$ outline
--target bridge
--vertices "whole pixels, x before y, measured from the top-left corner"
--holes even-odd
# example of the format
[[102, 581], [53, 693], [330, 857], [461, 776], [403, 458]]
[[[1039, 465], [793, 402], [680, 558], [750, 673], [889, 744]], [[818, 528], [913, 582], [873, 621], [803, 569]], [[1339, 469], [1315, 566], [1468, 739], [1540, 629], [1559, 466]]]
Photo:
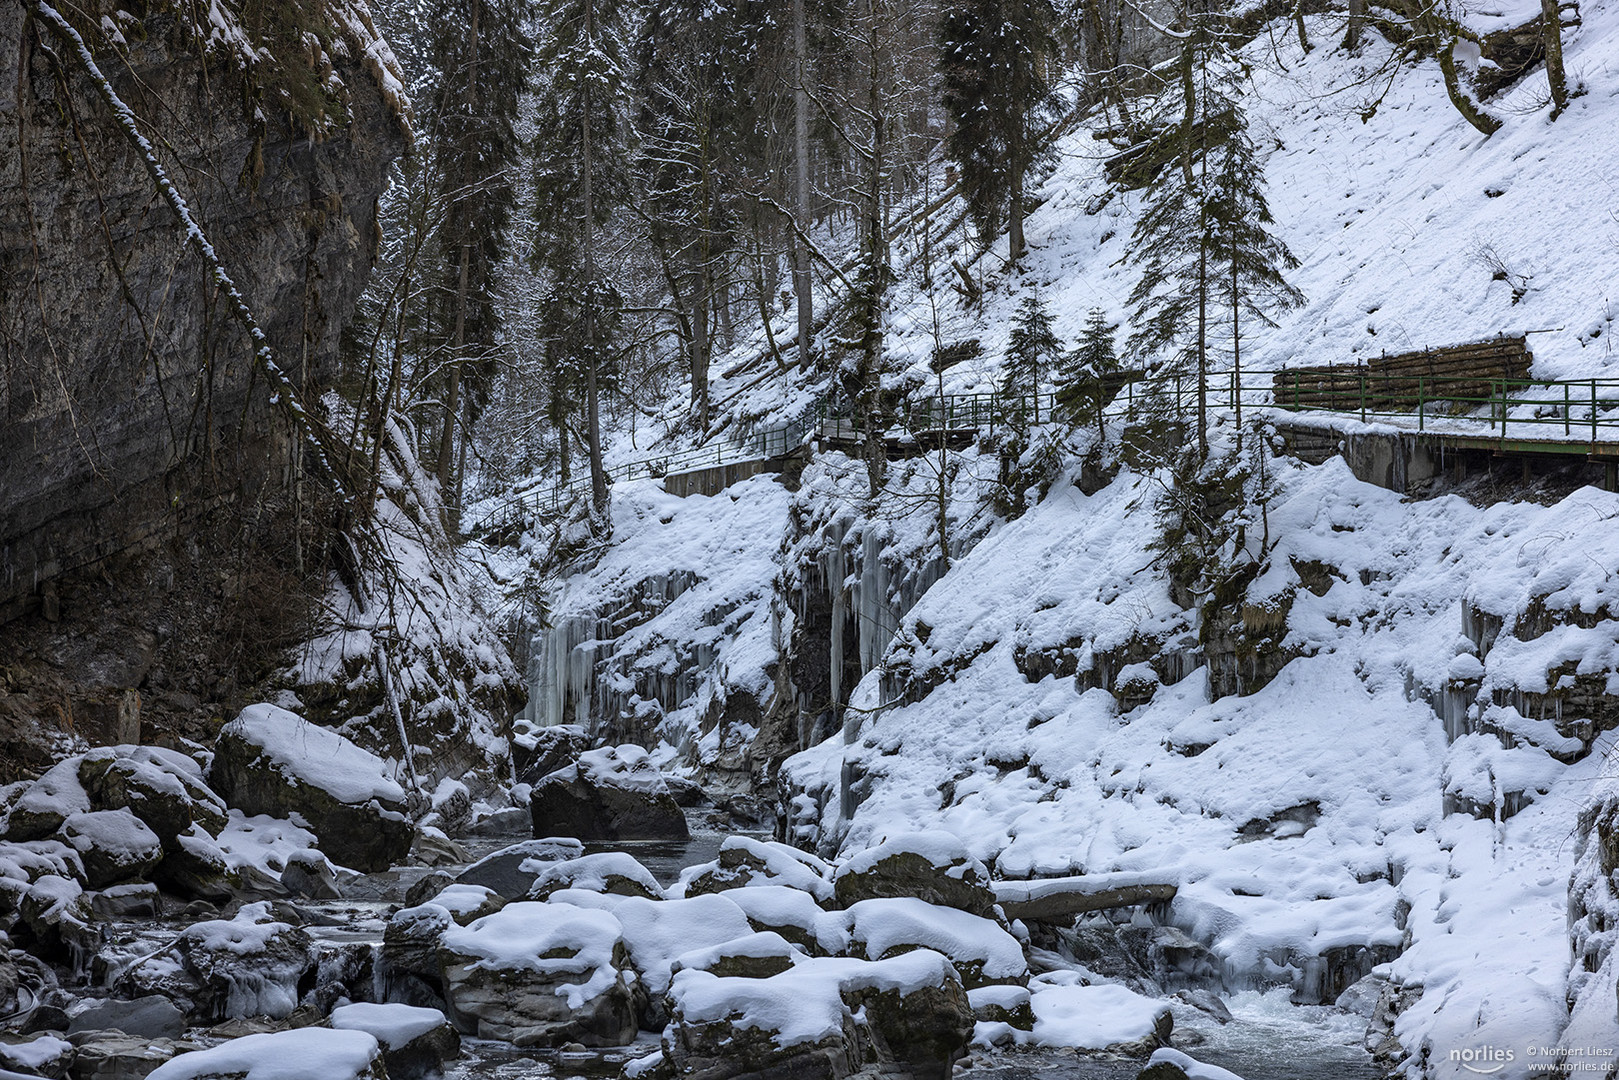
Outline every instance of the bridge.
[[[1607, 490], [1619, 490], [1619, 379], [1542, 380], [1468, 372], [1403, 374], [1380, 370], [1373, 364], [1250, 372], [1209, 372], [1205, 388], [1206, 408], [1239, 418], [1262, 416], [1276, 425], [1288, 450], [1310, 461], [1337, 454], [1345, 436], [1389, 441], [1382, 453], [1406, 458], [1371, 466], [1363, 478], [1394, 488], [1478, 456], [1520, 459], [1527, 477], [1529, 459], [1603, 463]], [[782, 469], [821, 446], [852, 448], [865, 438], [857, 417], [821, 398], [797, 417], [781, 425], [679, 453], [651, 455], [608, 470], [609, 484], [658, 477], [675, 495], [710, 494], [748, 475]], [[1046, 422], [1056, 416], [1054, 393], [935, 394], [904, 400], [888, 413], [884, 437], [890, 457], [910, 456], [942, 444], [960, 449], [988, 433]], [[1102, 390], [1105, 418], [1130, 422], [1154, 413], [1189, 422], [1197, 406], [1197, 380], [1185, 373], [1129, 371], [1110, 375]], [[466, 530], [469, 535], [484, 535], [559, 516], [590, 495], [588, 475], [565, 485], [521, 488]]]

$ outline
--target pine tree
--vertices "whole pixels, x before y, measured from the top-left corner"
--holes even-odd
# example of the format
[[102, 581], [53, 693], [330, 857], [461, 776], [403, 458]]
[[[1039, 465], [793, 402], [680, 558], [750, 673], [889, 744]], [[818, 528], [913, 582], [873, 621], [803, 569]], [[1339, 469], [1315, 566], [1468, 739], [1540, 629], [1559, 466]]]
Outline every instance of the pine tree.
[[1052, 317], [1038, 292], [1024, 298], [1020, 305], [1009, 334], [1008, 348], [1005, 355], [1000, 393], [1005, 400], [1018, 399], [1017, 415], [1021, 424], [1023, 411], [1021, 400], [1026, 395], [1033, 396], [1033, 421], [1039, 423], [1039, 389], [1048, 372], [1062, 355], [1062, 343], [1054, 331]]
[[626, 64], [627, 40], [624, 9], [619, 0], [550, 0], [544, 14], [547, 33], [536, 56], [546, 78], [538, 103], [534, 147], [537, 224], [535, 257], [557, 283], [548, 299], [551, 304], [567, 305], [573, 317], [555, 316], [550, 321], [565, 328], [558, 339], [573, 350], [583, 374], [587, 449], [590, 461], [592, 509], [599, 526], [605, 527], [608, 493], [602, 454], [600, 417], [605, 369], [610, 362], [622, 301], [600, 251], [601, 230], [628, 199], [630, 190], [628, 113], [630, 102]]
[[436, 91], [428, 95], [426, 138], [443, 217], [438, 232], [441, 305], [433, 318], [435, 342], [449, 357], [440, 367], [442, 380], [439, 442], [435, 471], [450, 507], [460, 502], [449, 490], [459, 486], [455, 433], [483, 402], [492, 373], [501, 325], [494, 281], [504, 251], [514, 196], [510, 172], [521, 149], [513, 127], [525, 82], [529, 51], [524, 25], [529, 16], [528, 0], [471, 0], [467, 3], [434, 0], [427, 12], [427, 54], [438, 77]]
[[1104, 410], [1108, 400], [1108, 380], [1120, 370], [1113, 337], [1118, 325], [1109, 323], [1102, 308], [1092, 308], [1089, 312], [1078, 344], [1065, 358], [1059, 374], [1055, 402], [1058, 418], [1075, 427], [1094, 420], [1099, 436], [1105, 440]]
[[1054, 97], [1045, 73], [1049, 60], [1056, 55], [1056, 16], [1050, 0], [969, 0], [948, 7], [940, 28], [940, 69], [943, 79], [943, 103], [954, 124], [945, 142], [948, 155], [958, 164], [967, 201], [981, 236], [994, 237], [1005, 223], [1009, 237], [1009, 260], [1016, 264], [1024, 254], [1023, 215], [1024, 187], [1029, 174], [1050, 154], [1042, 138], [1053, 109]]
[[1177, 403], [1183, 378], [1190, 377], [1195, 391], [1198, 453], [1207, 456], [1207, 393], [1215, 326], [1224, 319], [1230, 322], [1233, 359], [1240, 364], [1240, 337], [1243, 314], [1269, 323], [1268, 311], [1297, 305], [1303, 297], [1283, 279], [1283, 271], [1298, 265], [1284, 244], [1268, 230], [1273, 221], [1263, 194], [1262, 171], [1249, 136], [1238, 92], [1244, 73], [1216, 16], [1202, 11], [1186, 15], [1178, 89], [1180, 157], [1174, 167], [1165, 167], [1153, 181], [1131, 235], [1130, 256], [1143, 270], [1129, 298], [1135, 329], [1127, 345], [1141, 355], [1168, 354], [1162, 379], [1175, 379]]

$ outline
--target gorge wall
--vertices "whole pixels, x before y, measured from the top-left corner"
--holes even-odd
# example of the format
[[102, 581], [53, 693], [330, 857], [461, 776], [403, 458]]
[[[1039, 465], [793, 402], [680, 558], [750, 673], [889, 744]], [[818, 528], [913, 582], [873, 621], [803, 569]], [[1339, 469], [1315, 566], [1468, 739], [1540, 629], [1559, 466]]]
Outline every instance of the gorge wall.
[[[0, 682], [0, 741], [11, 740], [30, 715], [91, 737], [131, 736], [130, 717], [167, 699], [177, 712], [216, 713], [240, 677], [240, 657], [219, 656], [234, 630], [231, 613], [277, 606], [292, 579], [320, 568], [312, 485], [301, 481], [297, 435], [281, 414], [205, 262], [197, 256], [75, 48], [29, 4], [0, 8], [0, 293], [0, 629], [14, 658]], [[362, 4], [288, 1], [256, 8], [251, 30], [226, 15], [211, 24], [161, 4], [132, 5], [137, 13], [81, 5], [70, 14], [116, 94], [129, 105], [207, 238], [241, 290], [292, 382], [313, 400], [335, 379], [339, 336], [368, 275], [378, 240], [376, 208], [389, 163], [406, 149], [410, 133], [392, 57]], [[215, 657], [214, 670], [198, 672], [197, 652]], [[100, 718], [119, 731], [87, 732]]]

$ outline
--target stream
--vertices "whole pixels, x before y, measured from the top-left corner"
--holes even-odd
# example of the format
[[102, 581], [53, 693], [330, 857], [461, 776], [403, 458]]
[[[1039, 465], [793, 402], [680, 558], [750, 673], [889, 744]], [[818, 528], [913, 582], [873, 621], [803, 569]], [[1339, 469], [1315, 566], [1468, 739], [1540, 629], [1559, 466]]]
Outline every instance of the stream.
[[[1225, 1025], [1192, 1006], [1172, 1001], [1177, 1046], [1202, 1061], [1225, 1068], [1248, 1080], [1378, 1080], [1382, 1075], [1363, 1048], [1364, 1019], [1331, 1007], [1291, 1005], [1285, 988], [1263, 993], [1247, 990], [1223, 996], [1234, 1018]], [[508, 1043], [464, 1037], [462, 1057], [447, 1070], [447, 1080], [525, 1080], [536, 1077], [576, 1078], [617, 1076], [623, 1063], [658, 1049], [658, 1034], [642, 1032], [631, 1046], [582, 1052], [517, 1047]], [[386, 922], [411, 885], [437, 868], [457, 875], [463, 866], [425, 867], [413, 866], [363, 876], [346, 883], [344, 900], [297, 902], [315, 920], [304, 928], [317, 942], [334, 944], [381, 943]], [[1002, 1080], [1133, 1080], [1144, 1064], [1139, 1059], [1098, 1057], [1067, 1050], [1028, 1048], [975, 1049], [957, 1068], [957, 1075]], [[587, 846], [587, 852], [614, 850], [634, 855], [665, 886], [676, 880], [682, 868], [714, 860], [729, 833], [696, 829], [687, 842], [632, 842]], [[120, 922], [101, 962], [116, 962], [161, 949], [188, 920], [177, 917]], [[530, 837], [517, 834], [466, 838], [461, 842], [475, 860]]]

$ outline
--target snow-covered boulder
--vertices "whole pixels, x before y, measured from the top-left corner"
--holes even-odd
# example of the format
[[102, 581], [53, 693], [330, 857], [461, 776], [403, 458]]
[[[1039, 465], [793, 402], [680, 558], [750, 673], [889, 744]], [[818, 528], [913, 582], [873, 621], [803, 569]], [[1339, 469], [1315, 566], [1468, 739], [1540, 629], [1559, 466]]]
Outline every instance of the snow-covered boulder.
[[87, 961], [101, 945], [100, 936], [91, 925], [91, 909], [79, 880], [47, 873], [32, 882], [19, 894], [17, 909], [18, 924], [12, 933], [26, 942], [31, 952], [78, 964]]
[[166, 888], [181, 895], [214, 901], [228, 900], [236, 895], [243, 882], [241, 874], [233, 871], [223, 851], [201, 826], [193, 825], [188, 831], [176, 837], [152, 875], [154, 880]]
[[456, 883], [488, 887], [508, 900], [524, 899], [536, 878], [549, 864], [578, 858], [584, 854], [584, 845], [577, 839], [570, 837], [548, 837], [520, 842], [501, 849], [468, 866], [454, 878]]
[[554, 895], [553, 901], [610, 912], [620, 925], [631, 963], [653, 998], [658, 998], [669, 986], [674, 959], [693, 950], [718, 946], [755, 933], [742, 910], [723, 896], [706, 896], [674, 900], [654, 900], [641, 897], [571, 891]]
[[331, 1027], [337, 1030], [363, 1031], [375, 1037], [381, 1046], [389, 1080], [419, 1080], [442, 1073], [444, 1064], [460, 1054], [460, 1037], [441, 1011], [398, 1004], [359, 1003], [341, 1006], [331, 1011], [329, 1020]]
[[280, 818], [298, 814], [319, 839], [322, 850], [340, 864], [366, 873], [384, 870], [407, 855], [414, 835], [404, 792], [382, 760], [336, 732], [311, 724], [289, 711], [267, 704], [250, 705], [220, 731], [209, 775], [212, 786], [233, 806], [249, 814], [266, 814]]
[[959, 837], [938, 830], [900, 835], [856, 855], [837, 868], [833, 881], [837, 903], [846, 908], [865, 899], [913, 897], [931, 904], [963, 910], [982, 917], [993, 917], [995, 900], [986, 866], [968, 853]]
[[671, 964], [671, 974], [684, 970], [700, 970], [722, 977], [767, 978], [790, 969], [800, 956], [805, 955], [804, 950], [776, 934], [768, 931], [754, 933], [715, 945], [693, 950], [678, 956]]
[[717, 860], [689, 868], [681, 873], [680, 888], [685, 896], [714, 893], [746, 886], [786, 886], [806, 892], [819, 903], [825, 904], [833, 900], [830, 865], [811, 854], [777, 842], [762, 841], [747, 837], [733, 836], [723, 841]]
[[1134, 1053], [1149, 1052], [1168, 1041], [1173, 1025], [1169, 1006], [1162, 1001], [1148, 998], [1115, 984], [1083, 985], [1055, 985], [1046, 981], [1033, 985], [1030, 1004], [1034, 1015], [1032, 1041], [1038, 1045], [1084, 1049], [1108, 1049]]
[[968, 989], [992, 984], [1028, 982], [1028, 970], [1025, 955], [1019, 942], [993, 921], [951, 908], [946, 908], [910, 898], [884, 898], [858, 902], [846, 911], [850, 919], [851, 952], [862, 952], [867, 959], [877, 960], [923, 947], [940, 952], [952, 961]]
[[452, 883], [424, 902], [446, 909], [455, 924], [463, 926], [498, 911], [506, 905], [506, 899], [493, 891], [482, 886]]
[[379, 1041], [366, 1031], [308, 1027], [288, 1031], [247, 1035], [209, 1049], [180, 1054], [151, 1072], [146, 1080], [386, 1080], [387, 1074]]
[[780, 885], [755, 885], [745, 888], [727, 890], [725, 897], [742, 909], [754, 931], [774, 931], [814, 955], [844, 955], [849, 949], [849, 921], [845, 912], [827, 912], [806, 892]]
[[626, 745], [586, 751], [572, 764], [538, 779], [529, 794], [534, 836], [574, 836], [583, 840], [686, 839], [690, 835], [685, 816], [646, 750], [638, 746]]
[[527, 899], [543, 900], [562, 890], [572, 889], [651, 899], [663, 899], [664, 891], [650, 871], [631, 856], [622, 852], [604, 852], [541, 866], [529, 889]]
[[462, 1032], [529, 1045], [553, 1045], [575, 1041], [588, 1045], [625, 1045], [633, 1039], [637, 1028], [628, 955], [619, 922], [611, 913], [552, 903], [517, 902], [464, 927], [450, 926], [440, 936], [439, 963], [451, 1017]]
[[554, 725], [536, 728], [521, 724], [513, 737], [513, 762], [519, 782], [533, 785], [542, 778], [569, 765], [590, 748], [590, 741], [582, 725]]
[[280, 880], [282, 885], [293, 895], [314, 899], [340, 899], [342, 895], [335, 870], [327, 858], [318, 851], [307, 849], [290, 854], [285, 861]]
[[79, 780], [79, 758], [75, 757], [59, 762], [28, 786], [12, 806], [7, 819], [5, 838], [14, 841], [40, 840], [55, 834], [70, 815], [88, 812], [93, 809], [90, 798]]
[[438, 954], [439, 936], [454, 923], [451, 913], [444, 907], [430, 902], [396, 911], [385, 927], [383, 941], [377, 957], [377, 977], [389, 1001], [424, 1007], [441, 1008], [445, 1005]]
[[42, 1033], [23, 1036], [0, 1036], [0, 1076], [16, 1076], [3, 1070], [16, 1070], [30, 1076], [57, 1077], [65, 1076], [74, 1059], [74, 1048], [72, 1043], [53, 1034]]
[[83, 863], [88, 886], [98, 889], [110, 885], [142, 878], [149, 874], [163, 857], [161, 839], [128, 809], [76, 813], [66, 818], [58, 833], [61, 840], [78, 853]]
[[1013, 984], [999, 984], [978, 987], [968, 991], [968, 998], [976, 1020], [981, 1023], [1002, 1024], [1023, 1031], [1031, 1030], [1035, 1021], [1031, 1003], [1031, 993], [1026, 987]]
[[93, 749], [80, 759], [78, 777], [97, 809], [112, 810], [128, 808], [169, 846], [172, 840], [197, 825], [210, 836], [217, 836], [227, 823], [225, 802], [203, 782], [201, 767], [188, 756], [159, 747], [124, 745]]
[[[896, 1064], [905, 1072], [920, 1078], [948, 1078], [954, 1062], [962, 1056], [973, 1029], [972, 1011], [958, 977], [946, 957], [927, 950], [876, 962], [842, 958], [800, 958], [789, 969], [765, 978], [724, 977], [696, 967], [679, 970], [668, 989], [673, 1019], [663, 1042], [668, 1063], [680, 1076], [695, 1073], [714, 1078], [741, 1076], [769, 1078], [844, 1076], [865, 1064]], [[868, 1024], [877, 1037], [861, 1031]]]
[[267, 1016], [275, 1020], [288, 1016], [298, 1004], [300, 984], [316, 965], [316, 951], [305, 931], [271, 917], [268, 902], [244, 906], [234, 919], [201, 921], [185, 929], [175, 941], [175, 959], [153, 958], [134, 967], [128, 976], [135, 989], [172, 997], [199, 1022], [216, 1022], [230, 1018]]

